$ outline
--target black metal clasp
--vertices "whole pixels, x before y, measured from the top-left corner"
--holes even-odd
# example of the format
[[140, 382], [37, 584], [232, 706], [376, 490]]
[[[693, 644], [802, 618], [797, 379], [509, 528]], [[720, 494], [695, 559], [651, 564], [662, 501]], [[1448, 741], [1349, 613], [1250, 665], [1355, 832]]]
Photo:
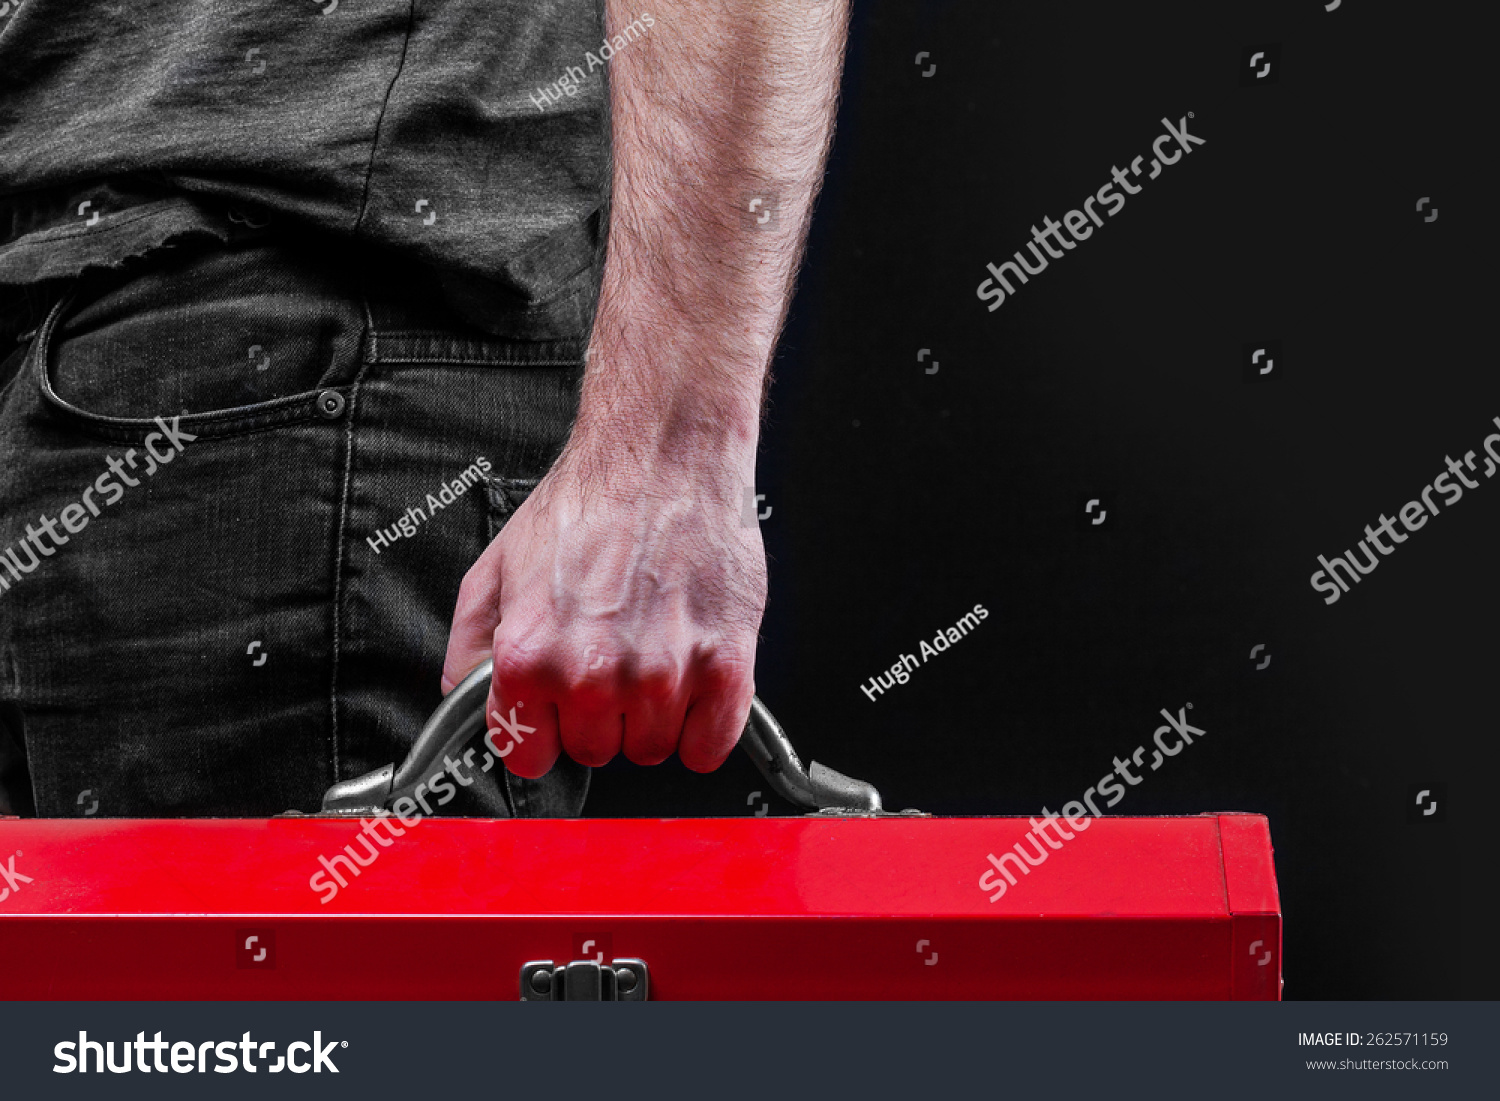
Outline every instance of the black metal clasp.
[[550, 960], [526, 962], [520, 973], [520, 1001], [646, 1001], [649, 994], [649, 973], [645, 961], [634, 958], [623, 958], [606, 964], [593, 960], [577, 960], [559, 968]]

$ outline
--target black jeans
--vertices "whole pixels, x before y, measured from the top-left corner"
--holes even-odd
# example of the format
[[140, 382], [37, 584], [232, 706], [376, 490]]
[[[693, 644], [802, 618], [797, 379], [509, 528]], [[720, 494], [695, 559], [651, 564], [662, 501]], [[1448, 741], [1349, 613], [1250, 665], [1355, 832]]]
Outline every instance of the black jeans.
[[[267, 232], [241, 241], [159, 249], [125, 267], [9, 294], [0, 316], [0, 422], [0, 811], [48, 816], [258, 816], [317, 808], [328, 785], [401, 759], [436, 704], [450, 619], [461, 577], [556, 459], [574, 418], [586, 336], [546, 343], [504, 340], [463, 324], [444, 307], [430, 277], [344, 243]], [[495, 767], [438, 813], [535, 816], [580, 815], [590, 772], [565, 758], [541, 781], [522, 780]]]

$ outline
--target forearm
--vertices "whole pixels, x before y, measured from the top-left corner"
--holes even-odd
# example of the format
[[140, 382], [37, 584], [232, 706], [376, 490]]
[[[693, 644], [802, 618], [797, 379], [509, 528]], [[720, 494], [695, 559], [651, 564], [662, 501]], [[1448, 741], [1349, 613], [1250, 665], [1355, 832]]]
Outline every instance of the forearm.
[[[846, 0], [735, 0], [607, 0], [607, 23], [612, 39], [649, 7], [655, 24], [615, 53], [610, 72], [614, 160], [612, 213], [603, 283], [570, 453], [633, 461], [629, 466], [688, 463], [706, 454], [752, 467], [763, 384], [787, 306], [830, 137], [847, 19]], [[762, 199], [753, 213], [748, 201]]]

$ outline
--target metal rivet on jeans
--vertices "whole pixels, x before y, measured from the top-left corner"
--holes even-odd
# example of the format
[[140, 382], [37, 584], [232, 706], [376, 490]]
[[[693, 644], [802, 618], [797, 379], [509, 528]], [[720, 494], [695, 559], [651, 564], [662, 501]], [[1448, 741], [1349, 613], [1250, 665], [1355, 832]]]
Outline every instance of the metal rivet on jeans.
[[326, 418], [331, 420], [339, 417], [345, 408], [346, 402], [342, 394], [334, 390], [326, 390], [319, 394], [316, 402], [319, 413]]

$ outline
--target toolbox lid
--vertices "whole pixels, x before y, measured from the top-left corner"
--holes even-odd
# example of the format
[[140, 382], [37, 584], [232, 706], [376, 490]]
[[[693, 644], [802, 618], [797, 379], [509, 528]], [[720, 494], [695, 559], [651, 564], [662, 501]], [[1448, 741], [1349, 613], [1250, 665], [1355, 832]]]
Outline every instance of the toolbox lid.
[[428, 818], [396, 835], [372, 820], [295, 817], [264, 820], [0, 819], [0, 861], [15, 853], [15, 869], [30, 878], [0, 906], [0, 921], [18, 916], [411, 915], [504, 915], [607, 914], [714, 916], [1202, 917], [1279, 913], [1268, 825], [1259, 815], [1218, 814], [1195, 817], [1090, 817], [1082, 829], [1024, 818], [804, 817], [780, 818], [508, 820]]

